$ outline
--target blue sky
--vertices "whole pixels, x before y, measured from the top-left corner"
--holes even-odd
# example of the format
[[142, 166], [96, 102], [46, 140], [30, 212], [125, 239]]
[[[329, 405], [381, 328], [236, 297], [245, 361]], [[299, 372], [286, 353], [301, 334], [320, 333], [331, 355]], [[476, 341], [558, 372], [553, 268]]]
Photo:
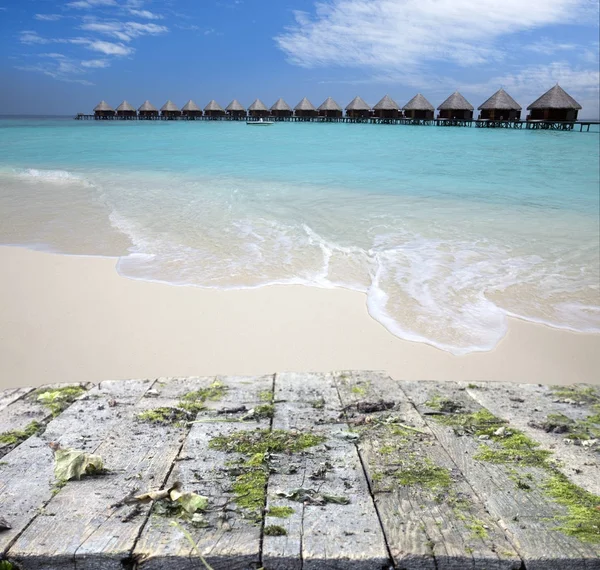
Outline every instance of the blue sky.
[[293, 106], [305, 95], [317, 106], [329, 95], [344, 106], [357, 94], [373, 105], [387, 92], [402, 106], [417, 92], [421, 92], [436, 106], [458, 88], [476, 107], [502, 85], [524, 108], [557, 82], [583, 105], [582, 117], [598, 118], [599, 80], [598, 0], [335, 0], [83, 0], [0, 0], [0, 108], [2, 113], [71, 114], [90, 111], [101, 98], [116, 106], [125, 98], [137, 107], [147, 98], [160, 107], [168, 98], [182, 106], [190, 97], [203, 107], [213, 98], [225, 106], [235, 97], [247, 106], [258, 96], [269, 106], [281, 96]]

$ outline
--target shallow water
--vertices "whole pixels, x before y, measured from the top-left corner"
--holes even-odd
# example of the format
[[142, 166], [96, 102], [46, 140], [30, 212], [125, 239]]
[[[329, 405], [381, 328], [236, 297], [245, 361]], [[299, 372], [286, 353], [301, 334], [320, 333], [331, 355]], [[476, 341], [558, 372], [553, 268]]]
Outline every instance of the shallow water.
[[430, 343], [456, 354], [492, 349], [506, 332], [508, 314], [578, 331], [600, 332], [599, 191], [599, 133], [555, 132], [344, 124], [277, 124], [269, 128], [251, 129], [241, 122], [83, 122], [68, 120], [0, 120], [0, 242], [69, 253], [119, 256], [118, 271], [128, 277], [185, 285], [224, 288], [254, 287], [274, 283], [296, 283], [324, 287], [346, 287], [366, 292], [369, 313], [398, 337]]

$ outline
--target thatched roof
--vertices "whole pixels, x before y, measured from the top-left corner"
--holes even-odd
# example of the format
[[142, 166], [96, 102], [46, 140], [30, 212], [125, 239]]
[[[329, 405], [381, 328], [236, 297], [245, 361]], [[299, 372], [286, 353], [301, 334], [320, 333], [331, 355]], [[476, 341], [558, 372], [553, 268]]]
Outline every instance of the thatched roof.
[[158, 112], [158, 109], [151, 104], [147, 99], [140, 107], [137, 111], [151, 111]]
[[188, 111], [201, 112], [201, 111], [200, 107], [192, 100], [190, 100], [183, 106], [182, 111]]
[[288, 104], [281, 98], [279, 98], [273, 105], [270, 110], [273, 111], [287, 111], [291, 112], [292, 110]]
[[466, 110], [473, 111], [474, 107], [458, 92], [455, 92], [442, 103], [438, 108], [438, 110]]
[[214, 112], [217, 111], [224, 112], [223, 108], [214, 100], [212, 100], [205, 106], [204, 111]]
[[342, 111], [342, 110], [338, 103], [330, 97], [328, 97], [318, 108], [319, 111]]
[[268, 111], [268, 109], [264, 103], [259, 99], [257, 99], [249, 106], [248, 110], [251, 111]]
[[403, 108], [403, 110], [428, 111], [434, 111], [434, 107], [423, 95], [419, 93], [410, 100]]
[[489, 110], [493, 109], [504, 110], [515, 110], [519, 111], [523, 108], [502, 88], [495, 93], [478, 108], [480, 110]]
[[392, 99], [387, 95], [386, 95], [372, 108], [375, 110], [399, 110], [400, 108], [398, 104]]
[[171, 101], [169, 99], [161, 108], [161, 112], [169, 111], [170, 112], [176, 112], [181, 110]]
[[295, 106], [295, 111], [316, 111], [316, 109], [310, 101], [305, 97]]
[[136, 111], [134, 107], [125, 100], [117, 107], [116, 111], [119, 112], [119, 111], [124, 112], [134, 112]]
[[110, 111], [114, 112], [114, 110], [107, 102], [103, 100], [94, 108], [94, 112], [99, 111]]
[[526, 108], [529, 110], [536, 109], [573, 109], [578, 110], [582, 109], [581, 105], [561, 88], [558, 84], [557, 84]]
[[371, 108], [361, 97], [357, 96], [346, 106], [346, 111], [362, 111], [367, 110], [368, 112]]
[[235, 99], [226, 107], [226, 111], [245, 111], [246, 109], [239, 103], [237, 99]]

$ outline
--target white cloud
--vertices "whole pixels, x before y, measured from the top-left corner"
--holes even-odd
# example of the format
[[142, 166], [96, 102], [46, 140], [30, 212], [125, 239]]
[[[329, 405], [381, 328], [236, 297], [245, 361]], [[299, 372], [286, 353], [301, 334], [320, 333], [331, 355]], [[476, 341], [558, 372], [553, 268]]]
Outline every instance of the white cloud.
[[81, 9], [90, 9], [98, 7], [109, 6], [117, 6], [116, 0], [78, 0], [76, 1], [69, 2], [65, 5], [70, 8]]
[[405, 69], [430, 60], [450, 61], [462, 66], [486, 63], [504, 58], [503, 47], [496, 41], [502, 36], [547, 25], [589, 21], [590, 15], [597, 13], [597, 3], [586, 0], [507, 0], [500, 2], [492, 0], [403, 0], [327, 0], [316, 4], [316, 13], [313, 18], [305, 12], [295, 12], [296, 24], [275, 38], [278, 47], [285, 52], [292, 63], [305, 67], [327, 66], [372, 67], [391, 69]]
[[163, 16], [159, 14], [154, 13], [147, 10], [129, 9], [129, 13], [135, 16], [151, 20], [163, 19]]
[[44, 44], [51, 43], [51, 41], [47, 39], [40, 36], [34, 31], [21, 31], [19, 38], [20, 42], [24, 44]]
[[168, 32], [167, 27], [151, 23], [126, 22], [110, 21], [90, 21], [85, 23], [81, 27], [82, 30], [100, 33], [111, 36], [121, 41], [127, 42], [137, 37], [144, 35], [156, 35]]
[[541, 40], [524, 46], [523, 49], [537, 53], [549, 55], [562, 51], [570, 51], [575, 50], [579, 47], [575, 44], [569, 43], [558, 43], [546, 38]]
[[81, 61], [81, 66], [85, 68], [106, 68], [110, 66], [110, 62], [108, 60], [102, 59], [97, 59], [93, 60], [87, 60]]
[[97, 40], [86, 40], [85, 44], [88, 49], [102, 53], [106, 55], [119, 56], [125, 56], [133, 54], [135, 50], [132, 48], [121, 43], [115, 43]]
[[63, 15], [57, 14], [35, 14], [34, 17], [36, 20], [43, 21], [57, 21], [61, 19]]

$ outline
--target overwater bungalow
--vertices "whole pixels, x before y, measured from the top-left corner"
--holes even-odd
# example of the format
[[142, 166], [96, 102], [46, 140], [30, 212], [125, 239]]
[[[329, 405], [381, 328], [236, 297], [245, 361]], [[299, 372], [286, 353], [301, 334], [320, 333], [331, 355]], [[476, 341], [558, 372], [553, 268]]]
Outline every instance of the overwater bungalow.
[[181, 116], [181, 110], [169, 99], [161, 108], [161, 116], [169, 119], [173, 119]]
[[116, 113], [114, 109], [105, 101], [103, 99], [94, 109], [94, 115], [96, 119], [109, 119], [114, 117]]
[[343, 113], [341, 108], [337, 102], [330, 97], [329, 97], [317, 108], [318, 115], [322, 117], [333, 118], [341, 118]]
[[212, 100], [204, 107], [204, 114], [205, 116], [214, 118], [218, 117], [222, 117], [226, 115], [226, 111], [214, 100]]
[[290, 106], [280, 97], [273, 105], [270, 109], [271, 115], [275, 117], [292, 117], [293, 112]]
[[433, 105], [420, 93], [415, 96], [403, 107], [403, 111], [406, 118], [415, 119], [430, 120], [434, 119], [434, 112], [435, 110]]
[[225, 108], [226, 114], [232, 117], [236, 117], [238, 118], [242, 117], [246, 117], [247, 113], [245, 108], [239, 103], [237, 99], [235, 99]]
[[400, 108], [398, 104], [386, 94], [373, 108], [374, 112], [374, 116], [379, 118], [386, 119], [393, 119], [398, 118], [400, 114]]
[[520, 120], [522, 108], [502, 87], [480, 106], [478, 108], [481, 112], [479, 118], [483, 120], [502, 120], [509, 121]]
[[578, 116], [578, 111], [582, 109], [581, 105], [567, 93], [557, 84], [526, 108], [531, 111], [526, 120], [565, 121], [576, 121]]
[[305, 118], [316, 117], [318, 113], [317, 109], [313, 105], [305, 96], [296, 106], [294, 109], [294, 113], [296, 117], [301, 117]]
[[371, 113], [371, 108], [361, 97], [357, 96], [345, 107], [346, 113], [346, 117], [353, 118], [369, 118]]
[[472, 120], [474, 108], [459, 92], [455, 92], [442, 103], [438, 108], [439, 113], [438, 118], [443, 119], [449, 119]]
[[189, 100], [182, 108], [182, 115], [187, 117], [190, 119], [194, 119], [197, 117], [201, 117], [203, 113], [201, 108], [192, 100]]
[[125, 100], [116, 108], [116, 113], [118, 117], [126, 119], [132, 119], [137, 117], [137, 113], [136, 109]]
[[138, 110], [138, 115], [140, 119], [153, 119], [158, 118], [159, 114], [158, 109], [151, 104], [147, 99], [140, 107]]
[[249, 116], [255, 118], [261, 118], [268, 117], [270, 113], [269, 109], [266, 106], [260, 99], [257, 99], [249, 106], [248, 111]]

